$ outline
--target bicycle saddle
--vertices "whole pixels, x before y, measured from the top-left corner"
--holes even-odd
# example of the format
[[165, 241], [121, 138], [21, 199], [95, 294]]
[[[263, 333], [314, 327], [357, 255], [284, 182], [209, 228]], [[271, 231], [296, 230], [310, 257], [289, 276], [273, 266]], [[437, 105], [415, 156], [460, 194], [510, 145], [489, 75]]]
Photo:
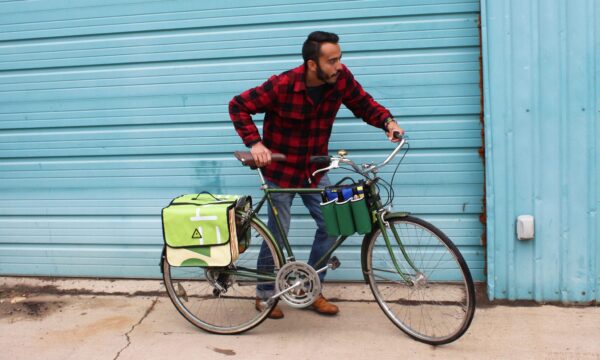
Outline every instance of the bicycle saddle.
[[[244, 166], [248, 166], [253, 169], [256, 169], [257, 167], [252, 155], [251, 152], [243, 151], [236, 151], [235, 150], [234, 155]], [[271, 155], [272, 161], [274, 161], [281, 162], [286, 161], [286, 156], [284, 154], [274, 153]]]
[[[245, 151], [235, 151], [234, 156], [245, 166], [249, 166], [253, 169], [257, 168], [256, 164], [252, 156], [251, 152]], [[310, 163], [325, 164], [329, 164], [331, 160], [329, 156], [310, 156]], [[287, 160], [285, 154], [276, 153], [272, 153], [272, 161], [283, 162]]]

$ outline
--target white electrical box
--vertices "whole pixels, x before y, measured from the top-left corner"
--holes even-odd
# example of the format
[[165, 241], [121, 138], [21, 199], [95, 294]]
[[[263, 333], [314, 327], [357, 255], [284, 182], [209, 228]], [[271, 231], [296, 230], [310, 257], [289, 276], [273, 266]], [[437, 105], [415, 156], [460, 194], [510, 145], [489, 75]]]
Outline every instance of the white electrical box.
[[531, 215], [520, 215], [517, 219], [516, 229], [517, 231], [517, 236], [518, 240], [530, 240], [534, 238], [534, 217]]

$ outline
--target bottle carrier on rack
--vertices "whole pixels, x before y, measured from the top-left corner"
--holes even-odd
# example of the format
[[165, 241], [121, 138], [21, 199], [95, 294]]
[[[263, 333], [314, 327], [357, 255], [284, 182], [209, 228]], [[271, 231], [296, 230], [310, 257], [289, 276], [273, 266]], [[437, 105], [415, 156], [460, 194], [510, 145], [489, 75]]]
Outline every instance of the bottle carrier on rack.
[[[332, 236], [349, 236], [355, 233], [363, 235], [369, 233], [372, 229], [372, 220], [366, 198], [367, 193], [365, 183], [363, 180], [356, 182], [347, 176], [335, 185], [326, 187], [323, 196], [323, 201], [320, 205], [325, 222], [327, 233]], [[341, 184], [347, 179], [352, 180], [351, 184]]]

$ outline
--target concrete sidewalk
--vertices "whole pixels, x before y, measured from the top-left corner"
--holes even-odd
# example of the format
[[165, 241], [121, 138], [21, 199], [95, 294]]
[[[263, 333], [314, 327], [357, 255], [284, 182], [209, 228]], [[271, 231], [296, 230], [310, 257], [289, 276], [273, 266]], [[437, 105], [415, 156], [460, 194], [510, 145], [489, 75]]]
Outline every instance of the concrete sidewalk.
[[173, 307], [160, 281], [146, 280], [113, 280], [45, 279], [0, 277], [0, 359], [235, 359], [323, 359], [328, 358], [351, 359], [409, 359], [418, 358], [461, 359], [600, 359], [600, 307], [516, 306], [487, 305], [478, 307], [473, 323], [465, 336], [450, 345], [434, 347], [411, 340], [392, 324], [373, 301], [368, 287], [361, 284], [327, 284], [324, 291], [326, 296], [336, 300], [342, 311], [337, 317], [322, 317], [310, 311], [292, 309], [282, 304], [286, 317], [281, 320], [268, 320], [249, 332], [235, 336], [221, 336], [208, 334], [192, 326]]

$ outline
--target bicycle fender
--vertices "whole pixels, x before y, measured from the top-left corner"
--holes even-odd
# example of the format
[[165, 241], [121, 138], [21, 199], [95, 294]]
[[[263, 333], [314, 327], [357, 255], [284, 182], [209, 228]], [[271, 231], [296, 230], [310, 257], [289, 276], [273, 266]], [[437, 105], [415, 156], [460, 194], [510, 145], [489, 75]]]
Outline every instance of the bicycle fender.
[[406, 217], [412, 214], [410, 212], [402, 211], [404, 212], [400, 212], [386, 213], [385, 218], [385, 219], [392, 218], [402, 217]]

